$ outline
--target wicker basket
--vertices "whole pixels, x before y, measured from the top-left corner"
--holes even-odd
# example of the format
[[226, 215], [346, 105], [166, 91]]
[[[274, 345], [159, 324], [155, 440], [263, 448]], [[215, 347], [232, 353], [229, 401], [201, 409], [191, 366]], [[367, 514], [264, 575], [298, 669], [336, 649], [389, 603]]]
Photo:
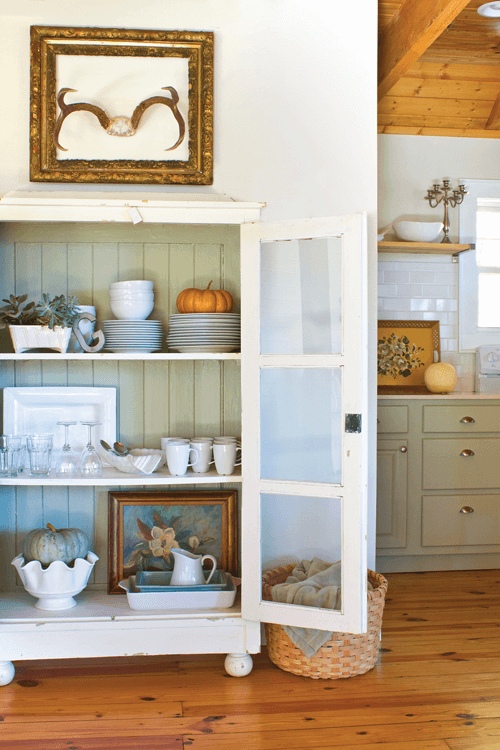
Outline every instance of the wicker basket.
[[[294, 645], [283, 629], [281, 625], [266, 623], [265, 628], [268, 652], [271, 661], [283, 670], [314, 679], [332, 679], [345, 678], [365, 673], [375, 666], [378, 656], [383, 612], [388, 582], [383, 576], [368, 569], [368, 579], [375, 589], [368, 592], [368, 632], [361, 635], [356, 635], [334, 632], [329, 640], [310, 658], [306, 657], [299, 648]], [[284, 582], [294, 569], [293, 564], [268, 571], [263, 575], [263, 599], [272, 601], [271, 590], [274, 585]]]

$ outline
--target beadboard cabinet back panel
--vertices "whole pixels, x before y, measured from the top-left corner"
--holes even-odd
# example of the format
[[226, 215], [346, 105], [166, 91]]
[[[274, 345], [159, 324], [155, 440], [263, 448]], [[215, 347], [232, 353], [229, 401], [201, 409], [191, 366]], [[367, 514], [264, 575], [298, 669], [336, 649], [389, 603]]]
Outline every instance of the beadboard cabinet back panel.
[[[109, 308], [108, 286], [113, 281], [145, 278], [154, 281], [155, 308], [150, 318], [162, 321], [166, 332], [169, 314], [176, 313], [176, 297], [186, 287], [205, 288], [211, 280], [214, 288], [225, 288], [235, 299], [234, 311], [240, 312], [239, 226], [213, 226], [157, 225], [145, 227], [124, 225], [26, 224], [3, 224], [0, 228], [0, 248], [2, 263], [0, 278], [0, 298], [26, 293], [37, 302], [43, 293], [76, 295], [82, 305], [96, 305], [98, 321], [113, 318]], [[0, 368], [0, 393], [8, 386], [112, 386], [117, 388], [117, 435], [124, 444], [136, 447], [160, 447], [160, 437], [170, 435], [241, 435], [240, 364], [234, 361], [86, 361], [82, 355], [82, 361], [2, 361]], [[2, 545], [0, 549], [0, 591], [16, 587], [15, 571], [10, 562], [20, 550], [22, 539], [29, 530], [51, 523], [57, 527], [70, 526], [82, 528], [93, 541], [92, 548], [100, 559], [95, 569], [94, 583], [105, 583], [107, 579], [107, 487], [23, 487], [0, 487]], [[0, 331], [0, 350], [13, 352], [8, 331]], [[185, 489], [202, 489], [204, 485], [197, 485]]]

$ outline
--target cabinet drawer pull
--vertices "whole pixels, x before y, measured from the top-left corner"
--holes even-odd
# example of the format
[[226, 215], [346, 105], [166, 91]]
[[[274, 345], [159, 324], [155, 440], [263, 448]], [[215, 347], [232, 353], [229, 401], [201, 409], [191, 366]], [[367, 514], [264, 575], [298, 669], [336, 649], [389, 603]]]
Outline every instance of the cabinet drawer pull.
[[460, 456], [465, 457], [471, 457], [475, 455], [473, 451], [469, 449], [465, 449], [461, 451]]
[[460, 419], [460, 423], [469, 424], [475, 423], [475, 419], [469, 416], [466, 416]]
[[407, 448], [406, 446], [402, 446], [401, 448], [400, 446], [400, 450], [402, 453], [406, 453], [407, 452]]
[[470, 506], [463, 506], [460, 510], [459, 512], [463, 514], [469, 514], [474, 512], [474, 508], [473, 508]]

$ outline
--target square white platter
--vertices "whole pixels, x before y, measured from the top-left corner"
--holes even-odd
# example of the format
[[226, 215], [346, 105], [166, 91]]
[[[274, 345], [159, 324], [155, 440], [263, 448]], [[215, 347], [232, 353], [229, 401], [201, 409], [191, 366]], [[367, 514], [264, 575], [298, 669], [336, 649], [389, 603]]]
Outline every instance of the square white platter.
[[92, 434], [94, 447], [98, 447], [101, 437], [112, 445], [116, 440], [116, 388], [112, 387], [6, 387], [3, 391], [3, 433], [20, 435], [39, 434], [54, 434], [51, 466], [53, 467], [64, 442], [64, 426], [57, 425], [57, 421], [75, 421], [79, 424], [69, 426], [69, 443], [78, 456], [88, 442], [88, 427], [80, 424], [81, 421], [97, 421], [103, 424], [93, 427]]

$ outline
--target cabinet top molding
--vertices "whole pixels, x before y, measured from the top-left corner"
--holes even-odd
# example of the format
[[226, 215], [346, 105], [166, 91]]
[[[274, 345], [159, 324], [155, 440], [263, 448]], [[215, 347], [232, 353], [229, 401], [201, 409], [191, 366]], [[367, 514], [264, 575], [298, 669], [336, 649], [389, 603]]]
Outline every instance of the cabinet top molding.
[[0, 198], [0, 221], [101, 222], [134, 223], [192, 223], [237, 224], [259, 220], [261, 209], [265, 207], [266, 203], [235, 201], [224, 195], [208, 193], [130, 193], [54, 191], [18, 191], [7, 193]]

